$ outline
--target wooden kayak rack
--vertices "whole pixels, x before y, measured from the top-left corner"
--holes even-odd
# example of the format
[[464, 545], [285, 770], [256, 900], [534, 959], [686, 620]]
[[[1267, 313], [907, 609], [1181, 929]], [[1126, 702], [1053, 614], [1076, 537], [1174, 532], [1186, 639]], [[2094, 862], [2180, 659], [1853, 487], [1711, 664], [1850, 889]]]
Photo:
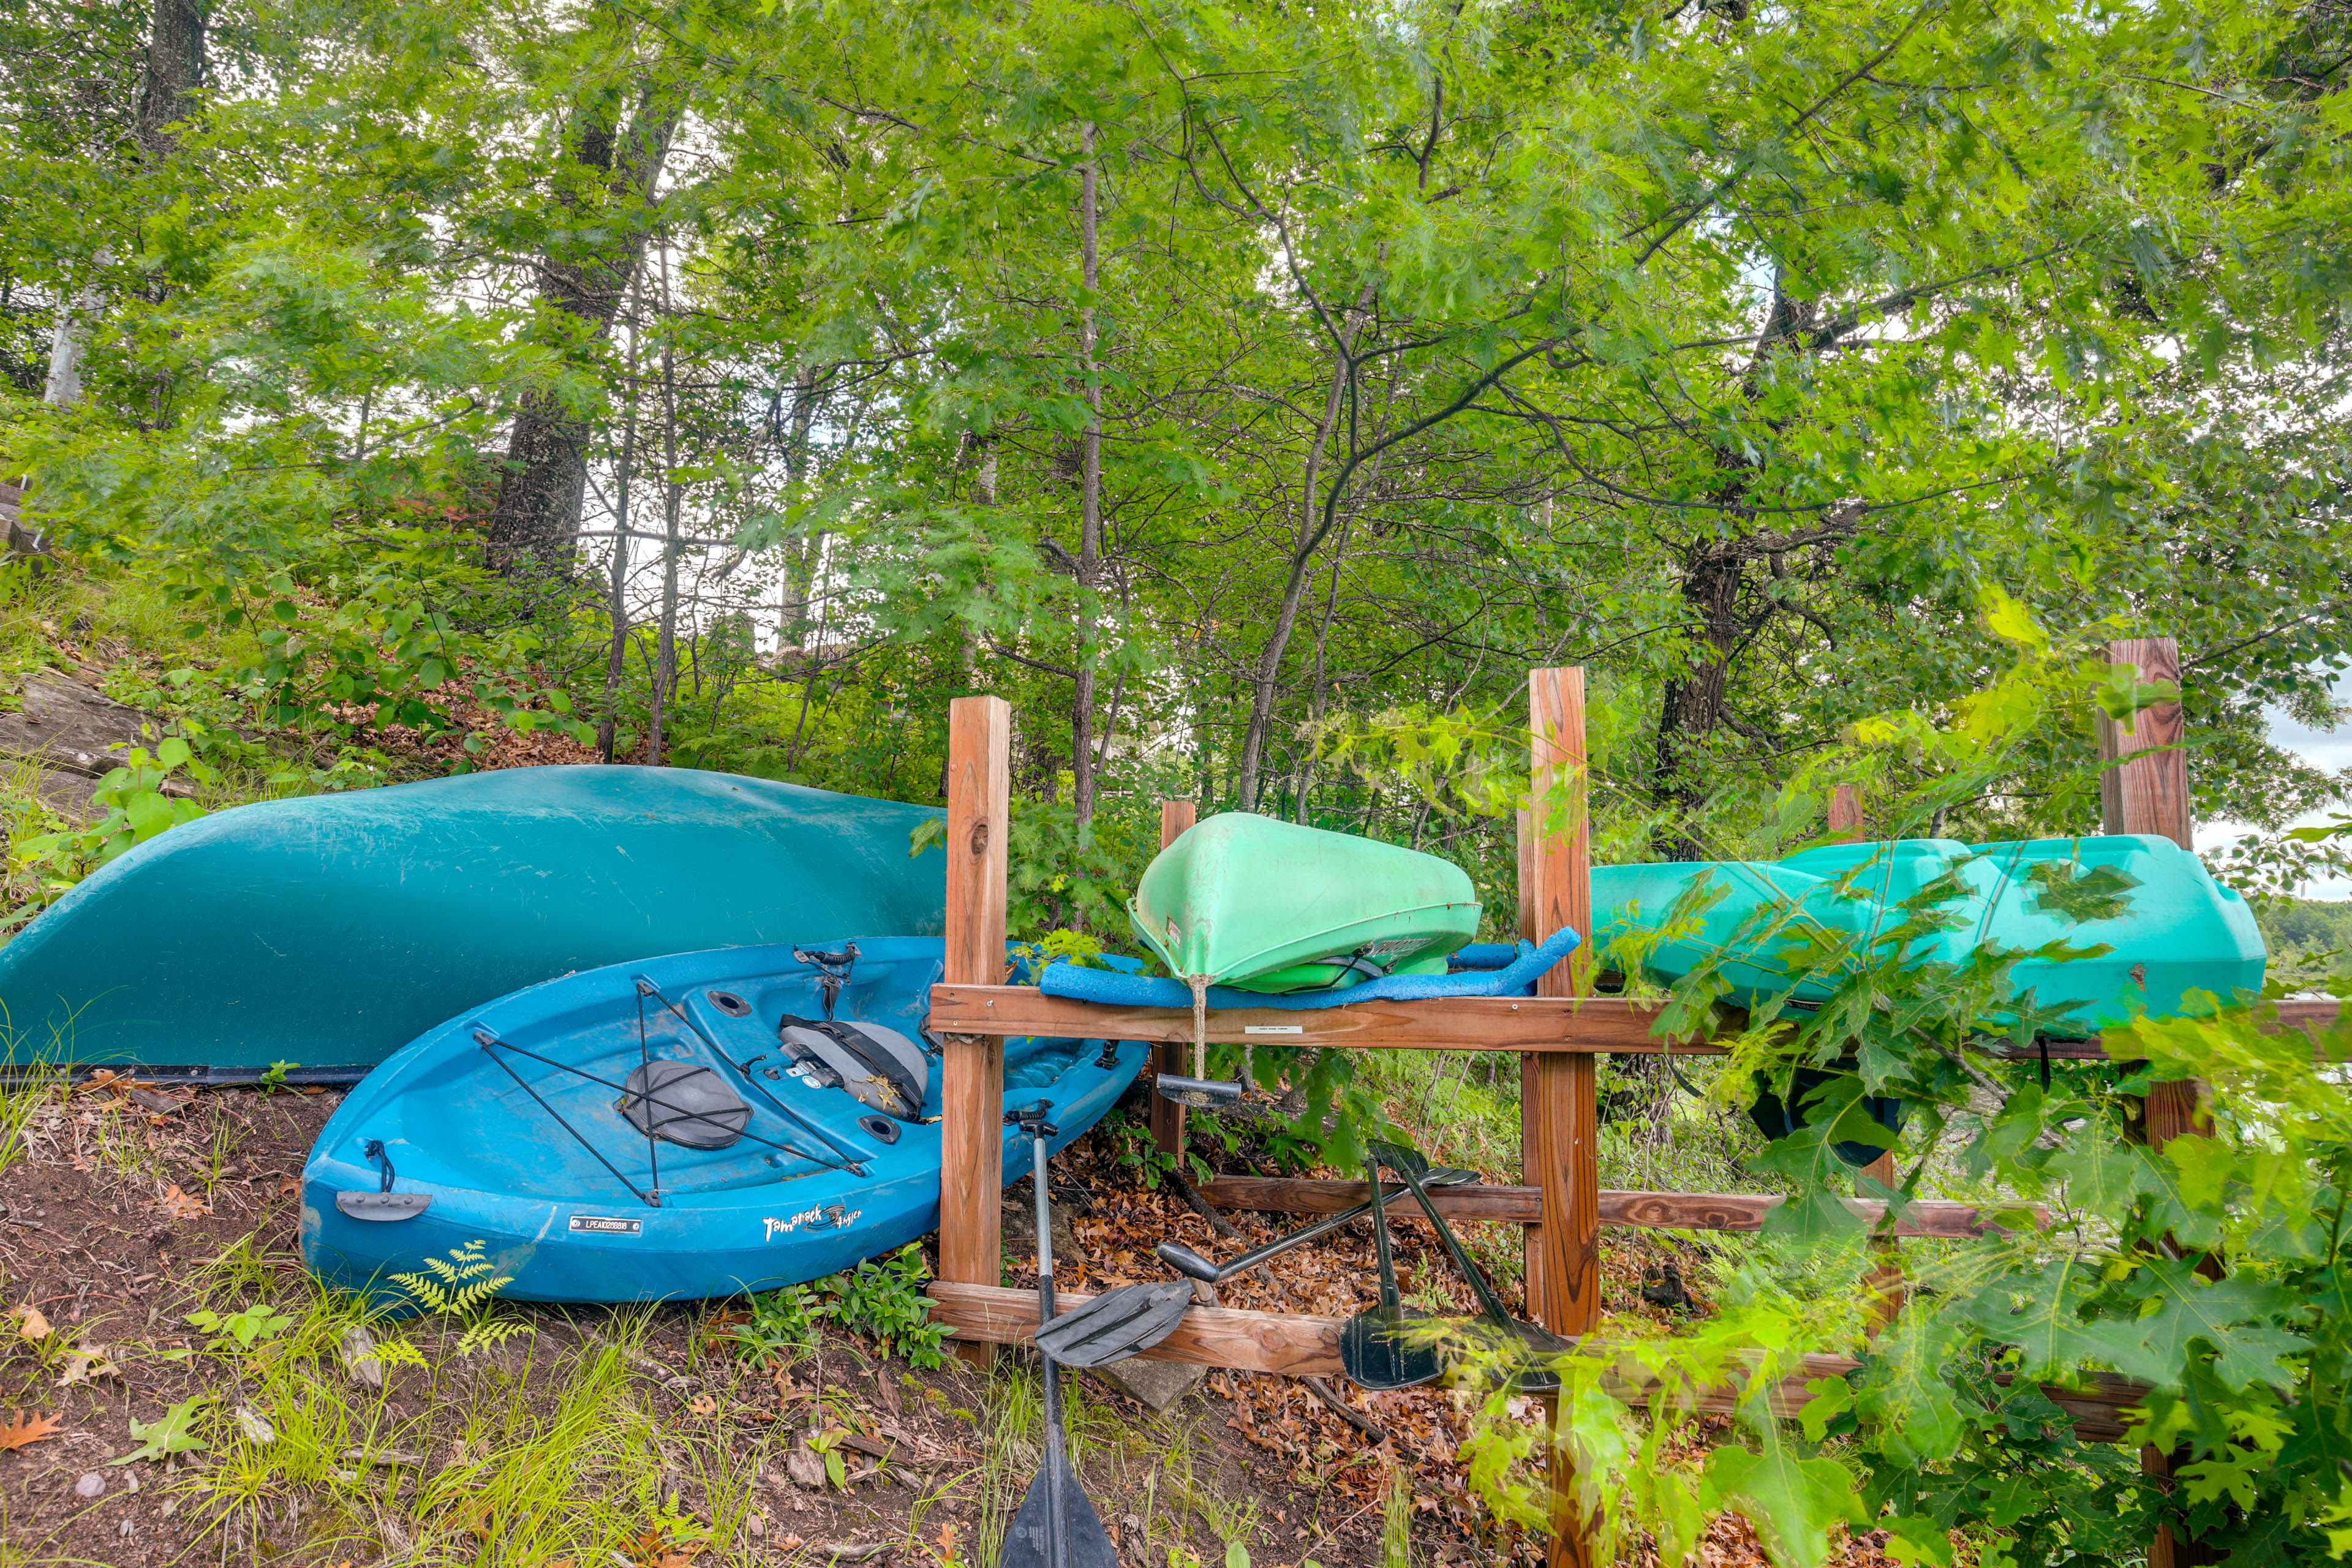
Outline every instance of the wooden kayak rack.
[[[1368, 1003], [1318, 1011], [1221, 1009], [1207, 1014], [1207, 1038], [1225, 1044], [1265, 1040], [1248, 1030], [1280, 1024], [1284, 1047], [1508, 1051], [1521, 1057], [1523, 1186], [1447, 1188], [1433, 1196], [1451, 1216], [1524, 1226], [1528, 1314], [1563, 1337], [1585, 1333], [1600, 1317], [1599, 1230], [1605, 1225], [1727, 1231], [1754, 1231], [1779, 1200], [1770, 1196], [1601, 1191], [1599, 1183], [1595, 1061], [1600, 1053], [1721, 1055], [1721, 1047], [1654, 1035], [1655, 1005], [1587, 994], [1583, 966], [1571, 958], [1542, 977], [1536, 995]], [[1193, 1027], [1190, 1010], [1090, 1004], [1004, 984], [1011, 711], [1003, 700], [980, 695], [951, 703], [947, 795], [945, 971], [931, 997], [930, 1029], [944, 1039], [940, 1278], [930, 1288], [934, 1312], [976, 1360], [995, 1344], [1026, 1342], [1037, 1324], [1034, 1293], [1000, 1289], [1003, 1042], [1009, 1037], [1108, 1037], [1160, 1042], [1157, 1066], [1182, 1073]], [[1585, 681], [1580, 667], [1530, 672], [1531, 799], [1568, 798], [1564, 821], [1519, 820], [1519, 936], [1538, 942], [1564, 926], [1591, 931], [1590, 840], [1585, 805]], [[2161, 833], [2192, 847], [2180, 709], [2169, 702], [2143, 710], [2132, 732], [2102, 720], [2103, 832]], [[1196, 1307], [1149, 1358], [1232, 1370], [1307, 1376], [1338, 1372], [1338, 1318]], [[1365, 1184], [1223, 1176], [1203, 1187], [1217, 1206], [1316, 1214], [1361, 1202]], [[2046, 1388], [2088, 1441], [2116, 1441], [2144, 1388], [2116, 1377], [2079, 1389]], [[2162, 1084], [2147, 1096], [2147, 1134], [2154, 1144], [2198, 1127], [2198, 1085]], [[1964, 1204], [1918, 1203], [1895, 1236], [1978, 1235], [1977, 1212]], [[2179, 658], [2170, 638], [2112, 644], [2110, 659], [2135, 664], [2148, 681], [2178, 680]], [[1554, 1506], [1553, 1568], [1589, 1568], [1596, 1562], [1585, 1530], [1562, 1500]], [[1858, 1364], [1839, 1356], [1808, 1356], [1804, 1373], [1771, 1392], [1773, 1408], [1793, 1414], [1810, 1380], [1842, 1375]], [[1154, 1097], [1154, 1142], [1171, 1155], [1182, 1149], [1184, 1110]], [[1162, 802], [1162, 847], [1194, 824], [1193, 802]], [[1831, 830], [1859, 836], [1859, 803], [1843, 788], [1831, 807]], [[2159, 1533], [2149, 1568], [2202, 1561]], [[1898, 1310], [1901, 1272], [1890, 1262], [1873, 1279]], [[2281, 1018], [2288, 1026], [2334, 1020], [2332, 1003]], [[2095, 1041], [2052, 1047], [2052, 1058], [2104, 1057]], [[1732, 1409], [1739, 1389], [1705, 1394], [1702, 1408]], [[1869, 1173], [1894, 1184], [1891, 1153]], [[1613, 1393], [1645, 1402], [1653, 1391], [1627, 1386]]]

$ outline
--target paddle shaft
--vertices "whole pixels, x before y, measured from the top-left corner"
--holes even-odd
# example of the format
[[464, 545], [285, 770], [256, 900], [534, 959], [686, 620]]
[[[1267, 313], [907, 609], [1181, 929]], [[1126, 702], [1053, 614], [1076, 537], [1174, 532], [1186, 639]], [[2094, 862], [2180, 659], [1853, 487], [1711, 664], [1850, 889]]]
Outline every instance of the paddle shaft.
[[[1067, 1544], [1065, 1539], [1064, 1486], [1066, 1460], [1057, 1365], [1049, 1354], [1040, 1349], [1046, 1426], [1049, 1519], [1048, 1539], [1050, 1568], [1066, 1568]], [[1033, 1178], [1039, 1263], [1040, 1328], [1052, 1322], [1055, 1312], [1048, 1171], [1047, 1129], [1041, 1120], [1035, 1127], [1033, 1143]]]
[[[1250, 1250], [1222, 1266], [1213, 1265], [1213, 1274], [1203, 1282], [1219, 1285], [1286, 1251], [1318, 1239], [1371, 1213], [1372, 1203], [1369, 1201], [1336, 1214]], [[1192, 1279], [1203, 1278], [1171, 1256], [1171, 1248], [1181, 1248], [1181, 1244], [1162, 1243], [1155, 1251], [1161, 1259]], [[1451, 1185], [1475, 1180], [1475, 1173], [1448, 1171], [1443, 1173], [1451, 1178], [1437, 1184]], [[1390, 1207], [1410, 1196], [1409, 1189], [1390, 1195], [1386, 1201]], [[1186, 1258], [1206, 1263], [1189, 1249], [1181, 1249]]]
[[[1394, 1269], [1391, 1238], [1385, 1206], [1376, 1208], [1373, 1217], [1381, 1311], [1392, 1319], [1401, 1311], [1402, 1302]], [[1382, 1186], [1380, 1165], [1369, 1153], [1364, 1163], [1372, 1193], [1379, 1194]]]
[[1412, 1161], [1389, 1165], [1399, 1175], [1433, 1227], [1457, 1269], [1465, 1276], [1496, 1328], [1509, 1330], [1512, 1321], [1482, 1270], [1472, 1260], [1431, 1198]]

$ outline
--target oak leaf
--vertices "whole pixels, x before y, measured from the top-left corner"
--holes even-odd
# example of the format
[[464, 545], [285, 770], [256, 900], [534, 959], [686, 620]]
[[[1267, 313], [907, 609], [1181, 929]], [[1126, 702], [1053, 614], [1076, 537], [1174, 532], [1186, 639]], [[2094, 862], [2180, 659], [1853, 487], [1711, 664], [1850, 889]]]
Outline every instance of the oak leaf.
[[205, 1216], [212, 1213], [210, 1205], [200, 1199], [186, 1194], [176, 1184], [172, 1184], [162, 1196], [161, 1205], [171, 1218], [184, 1220]]
[[12, 1452], [24, 1448], [32, 1443], [57, 1436], [63, 1429], [59, 1418], [34, 1411], [28, 1419], [22, 1410], [16, 1412], [11, 1422], [0, 1425], [0, 1452]]

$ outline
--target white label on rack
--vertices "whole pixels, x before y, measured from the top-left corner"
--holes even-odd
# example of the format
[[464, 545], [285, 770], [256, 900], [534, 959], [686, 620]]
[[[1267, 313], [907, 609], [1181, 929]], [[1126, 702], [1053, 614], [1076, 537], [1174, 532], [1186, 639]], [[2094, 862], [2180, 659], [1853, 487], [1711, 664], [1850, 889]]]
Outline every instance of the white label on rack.
[[1303, 1026], [1244, 1026], [1244, 1032], [1245, 1036], [1298, 1036], [1304, 1034]]

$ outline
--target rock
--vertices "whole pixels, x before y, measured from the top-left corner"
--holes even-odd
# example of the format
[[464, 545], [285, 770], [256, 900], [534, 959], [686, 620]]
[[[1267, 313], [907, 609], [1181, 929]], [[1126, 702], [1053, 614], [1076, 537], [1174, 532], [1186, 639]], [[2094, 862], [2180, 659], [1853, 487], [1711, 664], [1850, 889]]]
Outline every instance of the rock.
[[[1006, 1202], [1003, 1206], [1003, 1237], [1004, 1252], [1024, 1263], [1033, 1261], [1036, 1253], [1034, 1201], [1024, 1203]], [[1058, 1202], [1050, 1206], [1052, 1240], [1057, 1274], [1083, 1260], [1083, 1253], [1075, 1233], [1069, 1210]]]
[[267, 1447], [277, 1442], [278, 1435], [273, 1425], [265, 1418], [247, 1406], [238, 1405], [234, 1412], [236, 1421], [242, 1431], [257, 1446]]
[[100, 1472], [85, 1473], [78, 1479], [73, 1488], [74, 1495], [86, 1500], [93, 1500], [102, 1495], [105, 1486], [104, 1477]]
[[355, 1384], [379, 1389], [383, 1384], [384, 1373], [375, 1342], [363, 1326], [353, 1325], [346, 1329], [340, 1341], [339, 1353], [347, 1376]]
[[1137, 1400], [1154, 1412], [1163, 1412], [1205, 1378], [1207, 1367], [1146, 1359], [1139, 1356], [1127, 1358], [1087, 1370], [1089, 1374], [1111, 1388]]
[[787, 1474], [793, 1482], [803, 1487], [821, 1489], [826, 1483], [826, 1469], [822, 1457], [807, 1447], [797, 1447], [787, 1455], [784, 1462]]

